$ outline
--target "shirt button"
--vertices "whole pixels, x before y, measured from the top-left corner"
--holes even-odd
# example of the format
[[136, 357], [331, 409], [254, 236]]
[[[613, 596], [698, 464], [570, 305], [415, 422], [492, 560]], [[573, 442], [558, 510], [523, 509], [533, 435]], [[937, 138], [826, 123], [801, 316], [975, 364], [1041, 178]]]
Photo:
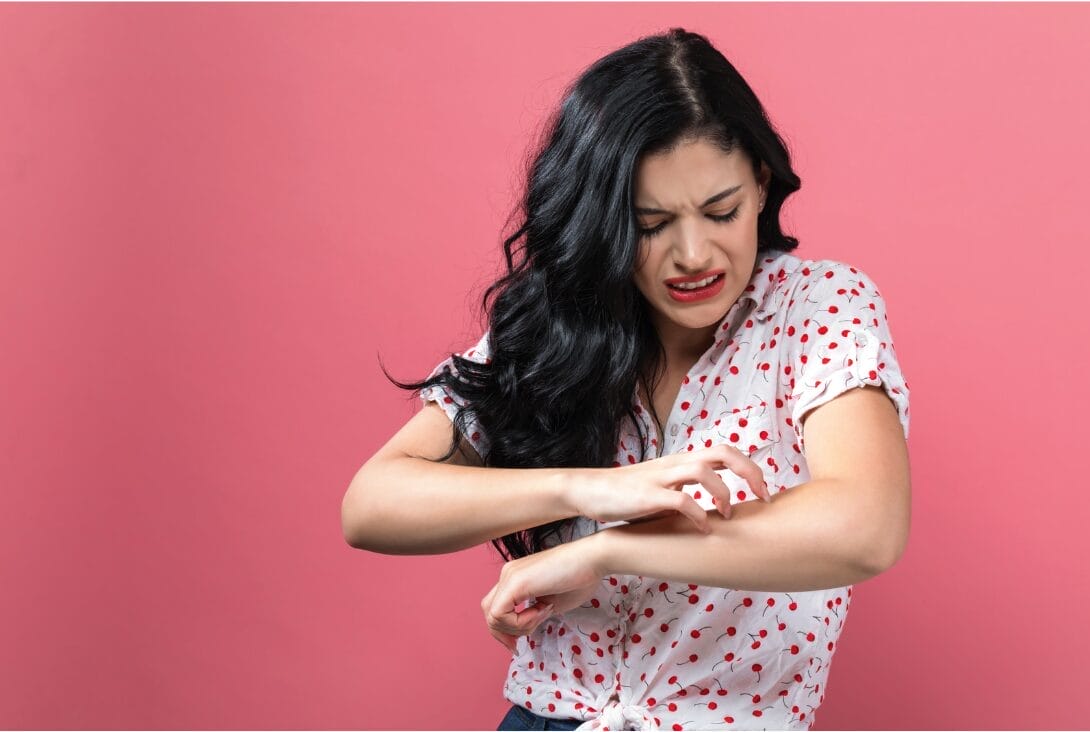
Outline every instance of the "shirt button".
[[855, 336], [856, 343], [858, 346], [862, 346], [866, 345], [867, 341], [867, 336], [861, 333], [857, 333]]
[[672, 436], [676, 436], [678, 432], [678, 426], [676, 425], [672, 425], [669, 430], [671, 435]]

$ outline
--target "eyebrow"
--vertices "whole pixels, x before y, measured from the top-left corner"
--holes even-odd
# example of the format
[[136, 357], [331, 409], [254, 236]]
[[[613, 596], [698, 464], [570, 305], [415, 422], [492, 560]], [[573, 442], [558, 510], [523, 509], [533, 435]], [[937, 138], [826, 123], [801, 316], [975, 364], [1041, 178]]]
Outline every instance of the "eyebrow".
[[[701, 204], [702, 208], [726, 198], [741, 189], [742, 185], [737, 185], [724, 190], [710, 197]], [[652, 208], [635, 207], [635, 213], [640, 214], [667, 214], [671, 212], [660, 209]]]

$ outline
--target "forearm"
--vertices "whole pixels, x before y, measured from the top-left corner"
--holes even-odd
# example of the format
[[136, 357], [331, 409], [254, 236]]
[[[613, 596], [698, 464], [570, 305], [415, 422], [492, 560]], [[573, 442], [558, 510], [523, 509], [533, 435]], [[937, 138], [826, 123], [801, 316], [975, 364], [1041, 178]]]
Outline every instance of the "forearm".
[[880, 572], [881, 566], [865, 531], [846, 515], [853, 495], [836, 480], [813, 480], [774, 496], [771, 504], [756, 500], [732, 504], [732, 516], [727, 520], [717, 512], [709, 512], [710, 534], [702, 534], [688, 518], [675, 514], [647, 522], [611, 527], [584, 538], [602, 574], [628, 574], [715, 587], [768, 592], [806, 591], [845, 586], [870, 578]]
[[505, 535], [576, 515], [576, 511], [568, 506], [568, 483], [576, 469], [556, 468], [490, 468], [431, 462], [421, 457], [388, 458], [366, 467], [354, 478], [342, 508], [346, 540], [354, 547], [386, 554], [438, 554], [459, 551]]

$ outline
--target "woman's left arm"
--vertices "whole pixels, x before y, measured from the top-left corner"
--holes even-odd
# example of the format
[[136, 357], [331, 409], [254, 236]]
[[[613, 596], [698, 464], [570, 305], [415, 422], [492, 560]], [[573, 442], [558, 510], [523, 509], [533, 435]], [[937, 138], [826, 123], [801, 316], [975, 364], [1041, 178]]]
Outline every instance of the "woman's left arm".
[[504, 564], [499, 581], [481, 602], [492, 635], [513, 648], [515, 635], [528, 634], [548, 616], [538, 604], [517, 613], [514, 608], [530, 598], [556, 603], [555, 612], [563, 612], [580, 603], [605, 575], [624, 574], [716, 587], [767, 592], [796, 592], [842, 587], [873, 577], [891, 567], [903, 553], [909, 530], [911, 500], [907, 444], [895, 405], [880, 387], [868, 386], [850, 389], [804, 415], [806, 456], [812, 480], [773, 496], [771, 504], [757, 499], [732, 505], [730, 519], [709, 511], [710, 534], [699, 532], [688, 517], [679, 514], [605, 529], [580, 539]]
[[712, 532], [706, 535], [691, 528], [692, 522], [677, 515], [603, 530], [584, 539], [592, 563], [604, 574], [631, 574], [717, 587], [768, 592], [804, 591], [840, 587], [870, 578], [890, 568], [903, 554], [909, 532], [911, 496], [907, 445], [895, 406], [880, 387], [868, 386], [848, 390], [805, 415], [806, 457], [812, 480], [775, 495], [771, 503], [753, 500], [733, 505], [731, 519], [710, 512]]

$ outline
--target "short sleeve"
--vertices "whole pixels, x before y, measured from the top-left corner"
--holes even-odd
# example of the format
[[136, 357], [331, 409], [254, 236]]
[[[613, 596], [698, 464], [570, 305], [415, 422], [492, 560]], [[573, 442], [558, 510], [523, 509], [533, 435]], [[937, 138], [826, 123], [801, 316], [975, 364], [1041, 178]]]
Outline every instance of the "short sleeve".
[[791, 419], [799, 444], [803, 445], [801, 417], [814, 408], [826, 403], [849, 389], [871, 385], [881, 387], [894, 403], [906, 438], [909, 434], [909, 388], [897, 358], [883, 297], [872, 279], [860, 269], [833, 260], [821, 260], [806, 268], [805, 281], [796, 292], [786, 325], [793, 379]]
[[[441, 383], [421, 389], [420, 398], [423, 403], [434, 401], [440, 405], [453, 423], [459, 408], [465, 405], [465, 401]], [[486, 455], [490, 448], [490, 440], [479, 425], [475, 413], [465, 412], [466, 428], [464, 435], [482, 458]], [[459, 354], [463, 358], [481, 363], [489, 363], [491, 359], [488, 330], [485, 332], [474, 346]], [[433, 369], [428, 378], [439, 374], [447, 368], [457, 375], [457, 369], [452, 357], [448, 356]]]

